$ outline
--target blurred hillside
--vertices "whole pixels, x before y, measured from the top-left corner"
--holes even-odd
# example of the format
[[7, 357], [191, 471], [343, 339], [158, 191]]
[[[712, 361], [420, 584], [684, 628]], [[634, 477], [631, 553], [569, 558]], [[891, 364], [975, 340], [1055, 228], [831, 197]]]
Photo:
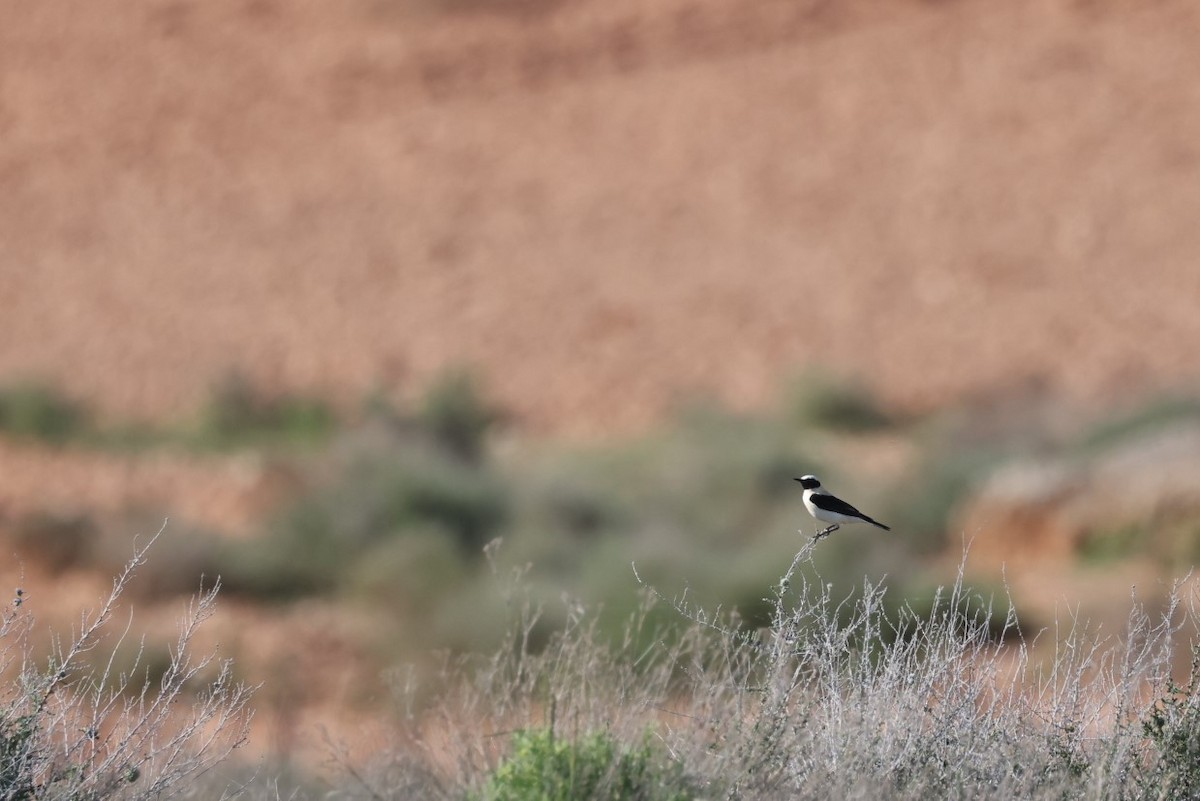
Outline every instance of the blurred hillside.
[[103, 412], [163, 418], [181, 412], [233, 366], [264, 386], [355, 401], [372, 388], [410, 397], [449, 364], [474, 364], [505, 407], [531, 429], [587, 435], [645, 428], [683, 395], [708, 391], [739, 408], [765, 404], [789, 369], [811, 363], [836, 366], [900, 407], [926, 410], [1030, 381], [1085, 402], [1145, 392], [1195, 374], [1200, 240], [1200, 101], [1196, 87], [1200, 11], [1188, 1], [1144, 5], [1046, 0], [1008, 2], [635, 0], [354, 0], [332, 4], [247, 0], [63, 3], [8, 7], [0, 34], [0, 295], [5, 299], [0, 375], [38, 375], [95, 402]]

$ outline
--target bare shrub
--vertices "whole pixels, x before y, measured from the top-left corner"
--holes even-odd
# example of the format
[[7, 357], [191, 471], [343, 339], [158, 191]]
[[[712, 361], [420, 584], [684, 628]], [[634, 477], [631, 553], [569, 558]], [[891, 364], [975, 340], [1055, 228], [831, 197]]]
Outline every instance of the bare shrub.
[[[685, 597], [669, 600], [646, 587], [646, 602], [615, 645], [599, 635], [593, 612], [568, 603], [567, 626], [538, 651], [530, 646], [540, 610], [512, 594], [513, 627], [503, 648], [489, 657], [447, 662], [444, 691], [431, 705], [409, 707], [396, 742], [370, 771], [354, 771], [335, 798], [487, 798], [498, 768], [511, 764], [510, 748], [527, 748], [531, 731], [586, 745], [599, 735], [635, 749], [651, 736], [699, 798], [1100, 798], [1155, 797], [1196, 780], [1185, 768], [1195, 740], [1186, 729], [1194, 720], [1192, 690], [1169, 682], [1180, 630], [1195, 615], [1177, 584], [1163, 613], [1151, 614], [1135, 598], [1125, 631], [1106, 637], [1075, 620], [1030, 639], [1021, 635], [1010, 602], [997, 632], [990, 599], [974, 597], [960, 570], [953, 583], [939, 591], [931, 612], [919, 614], [904, 605], [885, 605], [886, 584], [868, 581], [846, 598], [814, 572], [811, 542], [799, 554], [770, 597], [775, 622], [768, 630], [748, 631], [735, 616], [694, 608]], [[682, 626], [646, 632], [653, 606], [674, 606]], [[619, 797], [608, 786], [588, 797]]]
[[169, 799], [189, 793], [191, 783], [230, 755], [247, 737], [251, 714], [248, 703], [252, 689], [234, 679], [231, 660], [193, 653], [196, 631], [214, 612], [219, 583], [199, 594], [188, 604], [168, 663], [156, 677], [143, 668], [145, 648], [140, 648], [133, 666], [123, 671], [115, 667], [117, 650], [131, 634], [132, 616], [122, 629], [115, 619], [119, 600], [162, 530], [137, 548], [97, 610], [81, 613], [79, 626], [66, 641], [55, 637], [48, 660], [36, 659], [30, 637], [34, 624], [26, 593], [20, 589], [0, 620], [0, 672], [9, 677], [0, 687], [0, 799]]

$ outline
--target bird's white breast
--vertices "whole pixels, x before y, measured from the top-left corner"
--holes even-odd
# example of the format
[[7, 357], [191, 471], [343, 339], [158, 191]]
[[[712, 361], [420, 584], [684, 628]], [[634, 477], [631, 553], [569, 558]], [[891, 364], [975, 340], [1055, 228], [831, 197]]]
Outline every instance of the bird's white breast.
[[840, 515], [834, 516], [816, 506], [811, 499], [814, 494], [818, 494], [816, 490], [806, 489], [803, 494], [803, 502], [806, 508], [813, 517], [819, 520], [830, 522], [837, 522], [843, 517]]

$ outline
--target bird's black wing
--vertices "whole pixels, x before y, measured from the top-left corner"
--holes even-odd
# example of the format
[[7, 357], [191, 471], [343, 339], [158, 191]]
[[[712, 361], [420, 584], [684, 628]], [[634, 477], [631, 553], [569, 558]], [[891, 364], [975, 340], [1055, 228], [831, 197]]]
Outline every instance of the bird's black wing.
[[825, 494], [813, 493], [810, 497], [811, 502], [817, 507], [822, 510], [848, 516], [863, 518], [866, 516], [848, 503], [832, 495]]
[[852, 517], [856, 517], [889, 532], [891, 528], [875, 520], [861, 512], [846, 502], [832, 495], [813, 493], [810, 497], [811, 502], [820, 509], [830, 512]]

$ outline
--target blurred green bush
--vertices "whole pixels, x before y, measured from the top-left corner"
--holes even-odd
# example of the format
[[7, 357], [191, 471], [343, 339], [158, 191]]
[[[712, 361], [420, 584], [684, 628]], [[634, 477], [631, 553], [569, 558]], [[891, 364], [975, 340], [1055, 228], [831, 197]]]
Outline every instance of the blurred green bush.
[[82, 405], [46, 383], [31, 381], [19, 381], [0, 386], [0, 432], [10, 437], [33, 440], [54, 444], [60, 444], [84, 435], [90, 430], [89, 415]]
[[786, 402], [787, 411], [795, 421], [804, 426], [850, 432], [874, 431], [894, 425], [896, 421], [883, 407], [875, 396], [860, 384], [840, 379], [820, 370], [809, 370], [793, 380]]
[[483, 457], [488, 432], [501, 418], [499, 408], [484, 397], [477, 379], [468, 370], [456, 369], [445, 373], [434, 381], [423, 399], [418, 419], [420, 424], [450, 453], [469, 461], [477, 461]]
[[334, 431], [337, 421], [330, 407], [319, 399], [292, 394], [272, 395], [255, 386], [242, 372], [232, 371], [213, 387], [209, 400], [201, 411], [197, 425], [187, 438], [189, 444], [195, 447], [223, 448], [277, 442], [282, 443], [310, 444], [322, 441]]
[[1094, 453], [1129, 438], [1157, 430], [1171, 424], [1187, 420], [1200, 421], [1200, 398], [1181, 395], [1166, 395], [1148, 401], [1131, 411], [1105, 417], [1092, 425], [1077, 438], [1075, 448], [1085, 454]]

